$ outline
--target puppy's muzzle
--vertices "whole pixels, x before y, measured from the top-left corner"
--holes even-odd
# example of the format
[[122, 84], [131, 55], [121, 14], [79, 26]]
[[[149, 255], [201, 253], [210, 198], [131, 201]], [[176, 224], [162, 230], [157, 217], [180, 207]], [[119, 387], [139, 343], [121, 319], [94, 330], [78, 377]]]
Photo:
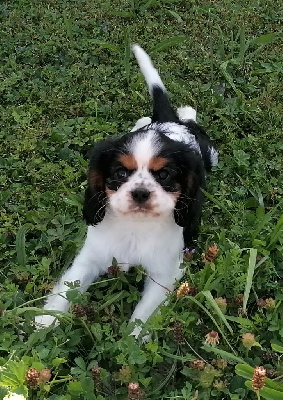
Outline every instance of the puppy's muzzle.
[[138, 188], [134, 190], [131, 193], [132, 198], [136, 203], [141, 204], [145, 203], [149, 198], [150, 196], [150, 191], [144, 188]]

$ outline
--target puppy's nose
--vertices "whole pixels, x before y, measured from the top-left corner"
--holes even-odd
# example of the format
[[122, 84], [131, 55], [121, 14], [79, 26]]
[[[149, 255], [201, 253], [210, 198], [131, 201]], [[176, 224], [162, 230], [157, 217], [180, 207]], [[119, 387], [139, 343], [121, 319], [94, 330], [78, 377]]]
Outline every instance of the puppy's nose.
[[133, 200], [137, 202], [138, 203], [143, 203], [148, 199], [150, 195], [150, 191], [144, 188], [138, 188], [134, 190], [131, 193]]

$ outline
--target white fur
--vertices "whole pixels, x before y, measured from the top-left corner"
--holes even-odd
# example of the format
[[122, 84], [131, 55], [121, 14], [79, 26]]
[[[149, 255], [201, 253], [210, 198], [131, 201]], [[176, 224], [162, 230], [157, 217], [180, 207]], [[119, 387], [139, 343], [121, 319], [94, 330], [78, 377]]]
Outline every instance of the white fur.
[[158, 86], [159, 87], [165, 92], [166, 90], [164, 85], [160, 77], [158, 72], [155, 67], [154, 67], [150, 58], [148, 55], [139, 45], [136, 44], [132, 46], [132, 49], [134, 53], [142, 73], [143, 74], [149, 89], [150, 94], [152, 95], [152, 90], [154, 86]]
[[151, 124], [151, 118], [149, 117], [143, 117], [139, 119], [136, 123], [134, 127], [132, 128], [131, 132], [137, 131], [137, 130], [142, 128], [150, 124]]
[[182, 122], [186, 122], [190, 120], [192, 120], [196, 122], [196, 110], [191, 107], [187, 106], [183, 106], [185, 107], [179, 107], [177, 110], [177, 114], [179, 118]]
[[195, 150], [197, 152], [201, 155], [201, 153], [199, 145], [196, 139], [195, 135], [191, 134], [189, 130], [186, 126], [182, 125], [172, 122], [166, 122], [164, 123], [156, 123], [152, 124], [152, 129], [157, 129], [163, 133], [168, 137], [173, 140], [182, 142], [189, 145], [191, 149]]
[[209, 149], [210, 153], [210, 157], [211, 163], [212, 166], [216, 166], [218, 163], [218, 154], [217, 150], [213, 147], [210, 147]]
[[[144, 291], [141, 300], [132, 314], [131, 321], [138, 320], [145, 321], [165, 298], [167, 291], [164, 287], [172, 291], [175, 279], [180, 279], [182, 271], [178, 268], [182, 259], [183, 229], [175, 224], [172, 215], [168, 215], [162, 218], [148, 218], [136, 220], [130, 216], [119, 216], [109, 210], [102, 222], [96, 226], [89, 226], [85, 243], [81, 251], [75, 259], [71, 268], [66, 271], [54, 288], [45, 305], [44, 310], [68, 311], [69, 303], [66, 297], [67, 287], [64, 282], [80, 281], [80, 291], [84, 292], [97, 277], [107, 272], [114, 256], [121, 265], [121, 269], [127, 271], [131, 265], [143, 265], [148, 275], [146, 279]], [[41, 326], [48, 326], [56, 319], [49, 315], [36, 316], [36, 322]], [[140, 329], [136, 329], [133, 334], [138, 335]]]
[[[89, 226], [85, 243], [81, 251], [75, 259], [71, 268], [66, 271], [54, 288], [43, 310], [62, 311], [68, 311], [70, 305], [65, 295], [68, 288], [64, 282], [79, 281], [80, 291], [84, 292], [97, 277], [107, 272], [114, 256], [123, 270], [127, 271], [131, 265], [142, 265], [146, 270], [149, 276], [146, 280], [143, 296], [133, 313], [131, 320], [133, 321], [137, 319], [145, 322], [166, 296], [167, 290], [172, 290], [175, 280], [181, 278], [182, 272], [179, 268], [182, 259], [183, 237], [183, 229], [175, 223], [173, 213], [176, 201], [174, 194], [167, 192], [158, 184], [149, 170], [149, 161], [158, 153], [159, 144], [153, 130], [149, 129], [138, 134], [129, 145], [130, 152], [134, 155], [138, 168], [120, 188], [116, 191], [108, 193], [108, 204], [106, 214], [102, 222], [95, 226]], [[151, 193], [147, 205], [150, 209], [144, 209], [137, 205], [130, 194], [133, 190], [140, 187], [148, 189]], [[48, 315], [36, 316], [36, 323], [41, 326], [49, 326], [56, 318]], [[137, 326], [132, 333], [137, 336], [140, 330]]]
[[133, 155], [138, 165], [138, 169], [142, 169], [147, 168], [150, 161], [158, 152], [160, 149], [160, 145], [157, 140], [158, 138], [154, 130], [150, 129], [142, 133], [135, 137], [133, 141], [130, 143], [129, 148], [130, 153]]

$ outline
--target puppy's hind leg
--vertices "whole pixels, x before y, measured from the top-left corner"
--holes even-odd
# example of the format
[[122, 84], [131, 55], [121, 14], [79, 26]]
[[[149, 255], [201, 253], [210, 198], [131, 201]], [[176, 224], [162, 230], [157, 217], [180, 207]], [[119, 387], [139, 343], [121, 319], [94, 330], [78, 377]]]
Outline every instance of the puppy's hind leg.
[[177, 109], [177, 113], [179, 120], [185, 123], [189, 121], [190, 120], [194, 120], [192, 121], [196, 122], [196, 110], [193, 108], [189, 106], [183, 106], [185, 107], [180, 107]]
[[131, 132], [135, 132], [135, 131], [144, 127], [150, 124], [151, 124], [151, 118], [149, 117], [143, 117], [139, 119], [136, 123], [134, 127], [132, 128]]

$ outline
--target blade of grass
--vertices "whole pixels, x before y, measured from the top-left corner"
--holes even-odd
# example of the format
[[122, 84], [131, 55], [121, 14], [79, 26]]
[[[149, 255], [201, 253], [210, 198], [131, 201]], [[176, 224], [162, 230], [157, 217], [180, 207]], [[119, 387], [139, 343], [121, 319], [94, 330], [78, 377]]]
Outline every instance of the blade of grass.
[[244, 293], [243, 308], [244, 315], [246, 313], [246, 309], [249, 296], [252, 285], [252, 282], [255, 269], [256, 261], [257, 249], [251, 248], [250, 251], [249, 263], [248, 267], [246, 285]]
[[157, 45], [151, 49], [152, 54], [154, 52], [155, 52], [164, 50], [168, 48], [176, 45], [181, 43], [185, 41], [186, 37], [187, 36], [175, 36], [161, 42]]
[[248, 45], [251, 46], [256, 45], [258, 46], [255, 50], [248, 53], [246, 57], [250, 59], [253, 59], [256, 55], [262, 51], [263, 47], [273, 42], [279, 38], [280, 38], [280, 34], [272, 32], [271, 33], [265, 34], [253, 39], [249, 41]]
[[236, 363], [247, 364], [244, 360], [239, 357], [235, 356], [235, 355], [223, 350], [216, 347], [208, 346], [209, 345], [205, 345], [201, 348], [208, 352], [211, 352], [232, 363]]
[[225, 315], [224, 315], [215, 301], [210, 291], [202, 291], [201, 293], [203, 294], [211, 306], [215, 311], [219, 317], [223, 322], [231, 334], [232, 332], [233, 334], [233, 330], [232, 328], [226, 319]]
[[248, 43], [251, 45], [259, 45], [263, 46], [271, 43], [279, 37], [280, 36], [276, 33], [272, 32], [260, 36], [253, 39]]
[[276, 242], [283, 233], [283, 214], [282, 214], [277, 223], [273, 231], [270, 236], [270, 241], [267, 247], [269, 249], [270, 249], [272, 244], [276, 243]]
[[[36, 298], [28, 301], [15, 307], [11, 310], [7, 310], [5, 311], [6, 313], [11, 312], [14, 310], [22, 308], [28, 306], [28, 305], [41, 300], [45, 300], [48, 298], [52, 296], [54, 296], [54, 294], [47, 294], [47, 295]], [[81, 286], [81, 288], [86, 287], [90, 287], [95, 285], [99, 285], [100, 283], [104, 283], [109, 282], [115, 280], [115, 281], [119, 279], [117, 278], [111, 278], [107, 279], [94, 282], [90, 285], [85, 286]], [[65, 293], [65, 291], [63, 291], [58, 293], [59, 295]], [[41, 309], [40, 309], [41, 311], [43, 310]]]
[[73, 30], [73, 20], [68, 18], [66, 12], [63, 12], [63, 19], [66, 32], [70, 43], [72, 47], [74, 47], [74, 43]]
[[[263, 387], [263, 388], [259, 390], [259, 398], [262, 398], [266, 400], [282, 400], [283, 398], [283, 393], [282, 388], [280, 391], [272, 389], [269, 387]], [[252, 387], [252, 382], [250, 381], [246, 381], [245, 384], [248, 388], [254, 391], [254, 390]]]
[[283, 354], [283, 346], [273, 343], [271, 344], [272, 350], [274, 350], [276, 352]]
[[236, 354], [235, 350], [233, 348], [227, 338], [225, 334], [215, 319], [209, 311], [194, 297], [190, 296], [187, 296], [182, 299], [188, 299], [195, 303], [196, 304], [208, 315], [215, 325], [230, 348], [234, 354]]
[[190, 361], [192, 361], [196, 359], [196, 357], [192, 355], [188, 354], [185, 355], [187, 356], [181, 356], [169, 353], [166, 351], [162, 349], [161, 350], [161, 354], [169, 358], [170, 358], [181, 361], [185, 362]]
[[176, 19], [178, 23], [182, 23], [183, 21], [181, 17], [177, 12], [170, 10], [166, 10], [166, 12], [170, 14]]
[[30, 229], [33, 226], [30, 224], [26, 224], [22, 226], [21, 226], [17, 232], [16, 237], [16, 248], [17, 260], [20, 266], [25, 266], [27, 261], [25, 243], [26, 245], [26, 234]]
[[129, 85], [130, 77], [130, 57], [131, 53], [130, 48], [130, 39], [128, 27], [125, 31], [124, 43], [125, 49], [124, 64], [126, 75], [127, 84]]
[[102, 48], [105, 48], [113, 52], [117, 52], [117, 53], [121, 51], [120, 47], [116, 45], [107, 42], [103, 42], [95, 39], [91, 39], [87, 41], [90, 43], [96, 45]]
[[202, 190], [202, 191], [208, 199], [218, 206], [219, 208], [230, 216], [232, 216], [232, 215], [228, 209], [216, 198], [212, 195], [207, 192], [203, 189]]
[[170, 369], [166, 377], [157, 388], [150, 393], [148, 394], [148, 398], [150, 398], [152, 394], [153, 394], [160, 391], [167, 383], [171, 378], [175, 371], [177, 366], [177, 359], [174, 359], [174, 360]]
[[105, 308], [112, 304], [113, 303], [114, 303], [122, 298], [126, 296], [126, 294], [122, 292], [118, 292], [118, 293], [115, 294], [117, 295], [111, 296], [111, 298], [101, 305], [98, 309], [98, 311], [100, 311]]
[[247, 47], [246, 48], [245, 37], [245, 27], [243, 26], [241, 26], [240, 31], [240, 43], [239, 58], [242, 65], [244, 61], [245, 52]]
[[[246, 364], [240, 363], [235, 367], [235, 371], [237, 374], [238, 375], [243, 377], [246, 379], [252, 379], [254, 371], [254, 368], [251, 366]], [[265, 384], [271, 388], [275, 389], [276, 390], [281, 390], [283, 389], [283, 385], [279, 383], [275, 382], [269, 378], [266, 377], [265, 380]]]
[[220, 64], [220, 69], [223, 75], [232, 88], [235, 92], [237, 96], [243, 96], [242, 92], [239, 90], [237, 88], [234, 83], [233, 78], [229, 72], [227, 70], [228, 65], [231, 60], [227, 60]]

